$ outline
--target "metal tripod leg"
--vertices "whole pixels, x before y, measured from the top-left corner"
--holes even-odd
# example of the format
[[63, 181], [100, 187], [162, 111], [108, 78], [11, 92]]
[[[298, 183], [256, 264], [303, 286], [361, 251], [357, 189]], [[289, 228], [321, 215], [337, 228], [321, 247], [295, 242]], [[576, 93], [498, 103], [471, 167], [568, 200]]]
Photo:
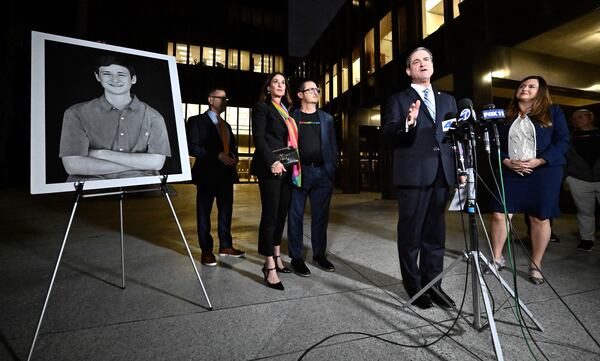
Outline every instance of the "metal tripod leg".
[[[498, 335], [492, 308], [489, 299], [488, 290], [482, 274], [479, 262], [479, 258], [477, 256], [479, 252], [473, 251], [470, 254], [470, 258], [473, 262], [473, 276], [476, 276], [479, 283], [479, 288], [482, 296], [490, 330], [497, 360], [501, 361], [504, 360], [500, 342]], [[479, 308], [476, 313], [474, 309], [474, 325], [477, 329], [476, 322], [480, 324], [480, 319]], [[478, 298], [478, 295], [473, 294], [473, 300], [477, 296]], [[479, 303], [474, 301], [474, 303]]]
[[204, 286], [198, 270], [194, 260], [190, 249], [180, 224], [169, 196], [168, 191], [164, 182], [163, 181], [162, 187], [162, 191], [168, 203], [178, 228], [181, 237], [183, 241], [196, 274], [208, 304], [210, 310], [214, 309], [213, 308], [210, 301]]
[[[500, 282], [502, 286], [510, 295], [514, 299], [516, 298], [514, 292], [510, 286], [501, 276], [494, 266], [493, 267], [483, 254], [480, 251], [478, 256], [487, 266], [494, 275]], [[522, 301], [519, 297], [518, 303], [520, 307], [526, 314], [535, 325], [539, 331], [543, 332], [544, 330], [542, 326], [535, 318], [532, 313]]]
[[34, 336], [30, 348], [27, 360], [30, 361], [35, 345], [43, 319], [50, 296], [60, 264], [63, 253], [70, 230], [79, 201], [81, 198], [83, 187], [83, 183], [76, 183], [77, 194], [63, 240], [56, 263], [55, 267], [48, 290], [45, 299]]

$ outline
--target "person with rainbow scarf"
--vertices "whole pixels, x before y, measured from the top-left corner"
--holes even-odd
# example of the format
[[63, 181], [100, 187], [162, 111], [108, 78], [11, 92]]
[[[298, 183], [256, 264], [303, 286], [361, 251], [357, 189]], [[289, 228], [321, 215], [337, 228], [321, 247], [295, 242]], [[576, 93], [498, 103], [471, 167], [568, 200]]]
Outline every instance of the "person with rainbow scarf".
[[251, 174], [257, 176], [258, 180], [261, 200], [261, 218], [259, 227], [258, 252], [266, 258], [262, 269], [265, 284], [272, 289], [285, 290], [279, 278], [278, 273], [288, 273], [292, 272], [283, 263], [281, 259], [281, 241], [291, 197], [291, 192], [293, 184], [301, 185], [300, 163], [286, 167], [278, 161], [273, 151], [290, 146], [298, 149], [298, 130], [296, 122], [290, 116], [287, 107], [292, 104], [288, 91], [288, 82], [282, 73], [276, 72], [269, 75], [261, 91], [261, 100], [254, 105], [252, 116], [252, 134], [255, 147], [251, 165]]

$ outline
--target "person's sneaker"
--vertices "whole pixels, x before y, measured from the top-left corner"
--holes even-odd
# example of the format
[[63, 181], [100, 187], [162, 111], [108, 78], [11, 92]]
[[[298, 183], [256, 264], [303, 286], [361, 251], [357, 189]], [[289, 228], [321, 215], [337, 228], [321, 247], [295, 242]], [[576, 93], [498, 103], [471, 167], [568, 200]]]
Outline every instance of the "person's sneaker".
[[238, 258], [240, 257], [244, 257], [246, 253], [242, 251], [234, 248], [235, 247], [228, 247], [226, 248], [219, 248], [219, 253], [218, 251], [219, 256], [229, 256]]
[[560, 238], [556, 235], [553, 233], [551, 233], [550, 239], [549, 241], [554, 243], [558, 243], [560, 242]]
[[204, 252], [204, 250], [201, 254], [201, 264], [211, 267], [217, 266], [217, 262], [215, 257], [213, 253], [211, 252]]
[[335, 268], [333, 264], [323, 255], [324, 256], [315, 256], [313, 257], [313, 261], [317, 263], [323, 270], [330, 272], [334, 272]]
[[293, 259], [290, 263], [291, 269], [292, 267], [293, 272], [300, 276], [305, 277], [310, 277], [311, 272], [310, 271], [303, 260], [301, 259]]
[[589, 252], [591, 251], [594, 245], [594, 241], [588, 240], [581, 240], [577, 247], [577, 249], [584, 251]]

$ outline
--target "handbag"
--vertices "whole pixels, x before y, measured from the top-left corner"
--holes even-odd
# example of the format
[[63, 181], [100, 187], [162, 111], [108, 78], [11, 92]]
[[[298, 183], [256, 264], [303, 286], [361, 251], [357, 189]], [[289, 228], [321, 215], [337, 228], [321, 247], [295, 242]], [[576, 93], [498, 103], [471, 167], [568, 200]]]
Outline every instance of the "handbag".
[[278, 149], [272, 151], [278, 161], [283, 164], [284, 167], [286, 167], [299, 163], [299, 155], [297, 149], [290, 146], [284, 148]]

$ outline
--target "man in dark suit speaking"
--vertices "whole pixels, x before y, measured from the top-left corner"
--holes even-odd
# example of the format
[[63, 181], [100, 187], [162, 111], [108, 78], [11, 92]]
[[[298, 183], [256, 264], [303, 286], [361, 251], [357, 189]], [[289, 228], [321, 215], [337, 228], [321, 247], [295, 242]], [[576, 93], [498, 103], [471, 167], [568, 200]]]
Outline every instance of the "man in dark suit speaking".
[[[396, 188], [399, 211], [399, 217], [397, 226], [398, 248], [403, 284], [410, 298], [443, 271], [443, 259], [445, 247], [445, 209], [449, 193], [449, 188], [455, 184], [456, 176], [453, 151], [450, 144], [443, 141], [444, 135], [442, 123], [447, 112], [457, 113], [456, 100], [451, 96], [433, 89], [430, 81], [434, 70], [432, 53], [426, 48], [420, 47], [413, 50], [407, 57], [406, 72], [412, 82], [411, 86], [402, 92], [392, 95], [387, 101], [383, 115], [382, 137], [385, 143], [394, 150], [393, 179]], [[448, 302], [432, 289], [415, 300], [414, 304], [423, 309], [432, 307], [432, 301], [444, 308], [454, 306], [454, 302], [441, 290], [441, 279], [434, 287], [446, 297]]]
[[236, 167], [238, 160], [237, 146], [231, 127], [220, 115], [226, 108], [227, 98], [224, 89], [214, 88], [208, 94], [208, 99], [209, 110], [200, 115], [189, 117], [186, 126], [189, 154], [196, 158], [192, 171], [192, 179], [197, 187], [197, 200], [196, 204], [198, 237], [201, 250], [201, 263], [206, 266], [216, 266], [217, 262], [213, 252], [213, 239], [211, 235], [211, 226], [210, 215], [215, 197], [218, 210], [218, 222], [219, 256], [243, 257], [245, 253], [233, 247], [232, 242], [231, 230], [233, 199], [233, 185], [238, 179]]

